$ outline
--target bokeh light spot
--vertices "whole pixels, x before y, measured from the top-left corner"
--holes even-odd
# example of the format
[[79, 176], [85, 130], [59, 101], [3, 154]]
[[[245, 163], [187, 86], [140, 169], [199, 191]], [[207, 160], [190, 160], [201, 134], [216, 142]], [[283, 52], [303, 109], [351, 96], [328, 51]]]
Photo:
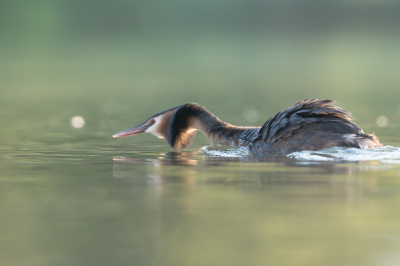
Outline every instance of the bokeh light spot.
[[376, 123], [379, 127], [386, 127], [388, 125], [389, 121], [389, 119], [385, 116], [381, 116], [377, 118]]
[[253, 123], [257, 122], [259, 118], [259, 113], [258, 111], [254, 109], [255, 108], [251, 106], [247, 106], [243, 108], [242, 112], [243, 116], [248, 122]]
[[71, 118], [70, 123], [71, 121], [71, 126], [75, 128], [81, 128], [85, 125], [85, 121], [83, 117], [81, 116], [75, 116]]

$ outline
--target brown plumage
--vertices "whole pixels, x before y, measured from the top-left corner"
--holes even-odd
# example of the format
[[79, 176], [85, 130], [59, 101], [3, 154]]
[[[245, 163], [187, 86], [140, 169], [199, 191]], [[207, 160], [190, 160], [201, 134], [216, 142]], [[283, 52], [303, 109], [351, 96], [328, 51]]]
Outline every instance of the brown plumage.
[[320, 100], [307, 98], [287, 109], [279, 112], [268, 120], [262, 127], [238, 127], [225, 123], [201, 106], [195, 103], [189, 103], [155, 114], [138, 126], [118, 133], [112, 137], [119, 137], [133, 135], [141, 133], [151, 133], [160, 138], [165, 138], [172, 148], [177, 150], [187, 148], [191, 143], [198, 130], [205, 134], [212, 143], [234, 146], [247, 146], [255, 156], [286, 155], [293, 152], [305, 150], [318, 150], [333, 147], [349, 147], [370, 149], [383, 146], [374, 135], [365, 134], [359, 126], [354, 123], [350, 113], [333, 105], [334, 101], [330, 100]]

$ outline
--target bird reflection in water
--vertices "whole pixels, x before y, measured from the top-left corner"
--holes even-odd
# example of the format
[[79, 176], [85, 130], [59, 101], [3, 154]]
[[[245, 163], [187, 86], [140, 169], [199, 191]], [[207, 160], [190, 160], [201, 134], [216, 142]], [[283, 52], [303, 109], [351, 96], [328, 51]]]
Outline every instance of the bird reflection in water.
[[259, 193], [263, 191], [275, 197], [289, 197], [298, 201], [317, 200], [330, 198], [341, 199], [346, 203], [348, 213], [352, 213], [354, 200], [366, 194], [380, 194], [378, 178], [371, 170], [379, 171], [384, 170], [383, 166], [376, 162], [306, 162], [286, 157], [243, 157], [231, 158], [202, 156], [196, 152], [173, 152], [162, 154], [157, 158], [150, 159], [123, 157], [113, 157], [114, 178], [124, 182], [134, 183], [139, 185], [151, 187], [154, 195], [161, 201], [183, 194], [185, 198], [182, 203], [185, 210], [193, 213], [197, 195], [192, 189], [195, 185], [198, 191], [212, 191], [202, 189], [211, 187], [213, 191], [220, 191], [224, 188], [231, 188], [252, 193]]
[[[199, 160], [194, 159], [193, 155], [198, 153], [195, 151], [171, 152], [164, 154], [160, 154], [160, 156], [155, 159], [148, 159], [125, 157], [113, 157], [113, 168], [114, 178], [131, 178], [138, 175], [143, 176], [143, 173], [148, 184], [156, 184], [168, 182], [174, 182], [195, 183], [195, 170], [191, 168], [182, 168], [179, 175], [163, 175], [163, 166], [199, 166]], [[145, 166], [146, 173], [136, 171], [138, 166]]]
[[[320, 175], [346, 175], [351, 176], [354, 171], [358, 171], [365, 166], [366, 162], [354, 162], [345, 166], [337, 162], [306, 162], [284, 156], [266, 157], [255, 157], [251, 156], [241, 157], [213, 157], [201, 155], [199, 151], [184, 151], [180, 152], [174, 152], [162, 153], [159, 157], [150, 159], [125, 157], [113, 157], [114, 178], [136, 178], [140, 176], [149, 183], [157, 183], [180, 182], [193, 184], [197, 182], [208, 183], [223, 183], [227, 184], [238, 183], [256, 184], [283, 183], [294, 182], [291, 177], [302, 175], [307, 175], [311, 176]], [[317, 182], [326, 182], [332, 185], [332, 180], [323, 179]]]

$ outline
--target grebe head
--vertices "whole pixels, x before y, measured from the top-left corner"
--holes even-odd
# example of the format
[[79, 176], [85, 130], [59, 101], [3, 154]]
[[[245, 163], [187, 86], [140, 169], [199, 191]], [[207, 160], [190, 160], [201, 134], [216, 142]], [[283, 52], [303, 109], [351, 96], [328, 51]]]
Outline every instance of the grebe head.
[[135, 127], [117, 133], [112, 137], [121, 137], [139, 134], [142, 133], [150, 133], [159, 138], [165, 138], [170, 146], [176, 150], [185, 149], [191, 144], [198, 130], [202, 131], [208, 138], [214, 133], [209, 133], [219, 129], [226, 125], [203, 107], [195, 103], [186, 103], [186, 104], [169, 109], [156, 114], [148, 118], [141, 124]]
[[168, 138], [168, 133], [169, 123], [176, 110], [182, 106], [180, 106], [173, 108], [169, 109], [151, 116], [139, 125], [119, 132], [113, 135], [114, 138], [135, 135], [143, 133], [150, 133], [159, 138]]

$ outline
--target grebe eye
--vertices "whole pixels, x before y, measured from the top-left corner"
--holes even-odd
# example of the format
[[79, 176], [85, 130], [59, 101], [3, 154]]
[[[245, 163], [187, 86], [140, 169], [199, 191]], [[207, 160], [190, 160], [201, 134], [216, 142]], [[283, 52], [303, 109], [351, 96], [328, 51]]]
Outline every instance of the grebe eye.
[[149, 122], [152, 124], [154, 124], [156, 122], [155, 119], [153, 119]]

